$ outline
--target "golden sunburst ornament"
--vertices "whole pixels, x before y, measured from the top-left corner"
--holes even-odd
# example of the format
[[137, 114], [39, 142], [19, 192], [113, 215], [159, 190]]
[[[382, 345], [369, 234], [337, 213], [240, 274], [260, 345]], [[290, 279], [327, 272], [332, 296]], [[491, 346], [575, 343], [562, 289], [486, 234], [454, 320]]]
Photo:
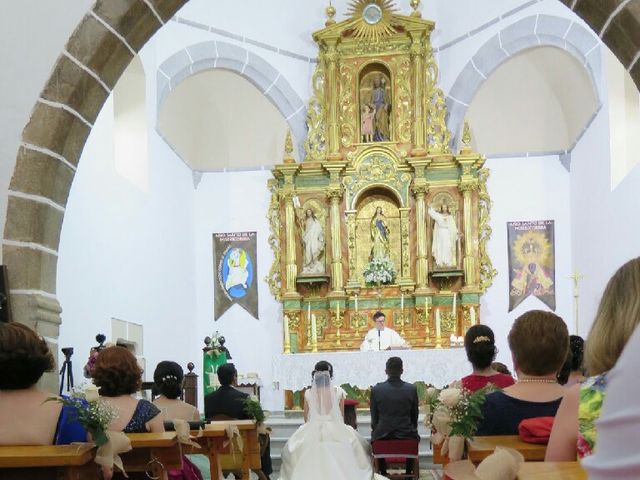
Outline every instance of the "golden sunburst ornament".
[[358, 39], [367, 42], [375, 43], [379, 41], [381, 37], [391, 35], [395, 32], [393, 25], [393, 17], [397, 9], [392, 0], [353, 0], [349, 5], [348, 15], [352, 17], [354, 36]]

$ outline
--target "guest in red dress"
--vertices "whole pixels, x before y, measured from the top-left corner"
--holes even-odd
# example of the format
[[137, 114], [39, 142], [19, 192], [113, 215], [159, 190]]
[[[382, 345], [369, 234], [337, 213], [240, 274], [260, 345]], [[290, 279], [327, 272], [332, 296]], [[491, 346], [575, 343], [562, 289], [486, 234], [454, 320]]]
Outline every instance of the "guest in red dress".
[[464, 344], [468, 359], [472, 365], [474, 373], [461, 379], [464, 388], [472, 392], [480, 389], [491, 383], [499, 388], [504, 388], [514, 384], [514, 380], [512, 376], [506, 374], [500, 373], [493, 369], [491, 365], [496, 356], [497, 350], [495, 346], [495, 340], [493, 331], [487, 325], [475, 325], [470, 327], [465, 336]]

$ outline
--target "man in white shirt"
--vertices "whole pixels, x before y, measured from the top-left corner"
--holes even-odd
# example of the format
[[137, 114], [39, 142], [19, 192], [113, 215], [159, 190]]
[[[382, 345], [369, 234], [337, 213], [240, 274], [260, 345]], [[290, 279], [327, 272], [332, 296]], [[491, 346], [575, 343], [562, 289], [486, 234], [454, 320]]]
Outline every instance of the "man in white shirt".
[[373, 351], [388, 350], [395, 347], [402, 348], [407, 348], [408, 346], [403, 338], [396, 332], [389, 328], [385, 328], [385, 315], [379, 311], [374, 314], [373, 318], [375, 322], [375, 328], [371, 329], [366, 335], [360, 347], [360, 351]]

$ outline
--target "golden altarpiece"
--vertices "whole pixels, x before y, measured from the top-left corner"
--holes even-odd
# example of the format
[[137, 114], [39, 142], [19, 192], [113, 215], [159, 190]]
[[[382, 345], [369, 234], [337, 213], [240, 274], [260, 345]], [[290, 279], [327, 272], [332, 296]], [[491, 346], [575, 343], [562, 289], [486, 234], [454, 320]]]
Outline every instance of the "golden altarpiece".
[[[443, 94], [437, 83], [438, 71], [429, 37], [435, 24], [422, 18], [417, 10], [420, 1], [412, 1], [413, 13], [400, 16], [390, 0], [361, 0], [352, 2], [347, 20], [334, 22], [335, 9], [328, 7], [326, 27], [313, 35], [320, 52], [312, 82], [312, 95], [308, 107], [308, 134], [305, 145], [306, 158], [298, 164], [292, 157], [291, 137], [287, 138], [284, 162], [274, 167], [270, 188], [272, 195], [269, 215], [274, 262], [268, 280], [272, 293], [284, 303], [284, 353], [347, 350], [358, 350], [366, 332], [373, 326], [372, 314], [380, 309], [386, 316], [388, 326], [396, 330], [414, 348], [449, 348], [451, 335], [462, 336], [469, 325], [480, 321], [479, 300], [495, 274], [485, 249], [491, 230], [488, 224], [491, 203], [486, 187], [488, 171], [483, 169], [484, 157], [472, 151], [466, 126], [462, 150], [457, 154], [450, 152], [450, 134], [446, 125], [447, 110]], [[364, 279], [376, 259], [394, 271], [392, 279]]]

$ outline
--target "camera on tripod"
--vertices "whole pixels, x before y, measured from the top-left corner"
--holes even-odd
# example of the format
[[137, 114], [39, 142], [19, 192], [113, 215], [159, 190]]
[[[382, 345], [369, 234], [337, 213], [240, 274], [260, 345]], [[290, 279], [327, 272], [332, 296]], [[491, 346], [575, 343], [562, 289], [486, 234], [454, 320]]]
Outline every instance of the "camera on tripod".
[[60, 384], [59, 395], [62, 395], [63, 389], [66, 380], [66, 390], [69, 391], [74, 387], [73, 375], [71, 357], [74, 352], [74, 347], [65, 347], [60, 350], [66, 356], [59, 373], [60, 375]]

